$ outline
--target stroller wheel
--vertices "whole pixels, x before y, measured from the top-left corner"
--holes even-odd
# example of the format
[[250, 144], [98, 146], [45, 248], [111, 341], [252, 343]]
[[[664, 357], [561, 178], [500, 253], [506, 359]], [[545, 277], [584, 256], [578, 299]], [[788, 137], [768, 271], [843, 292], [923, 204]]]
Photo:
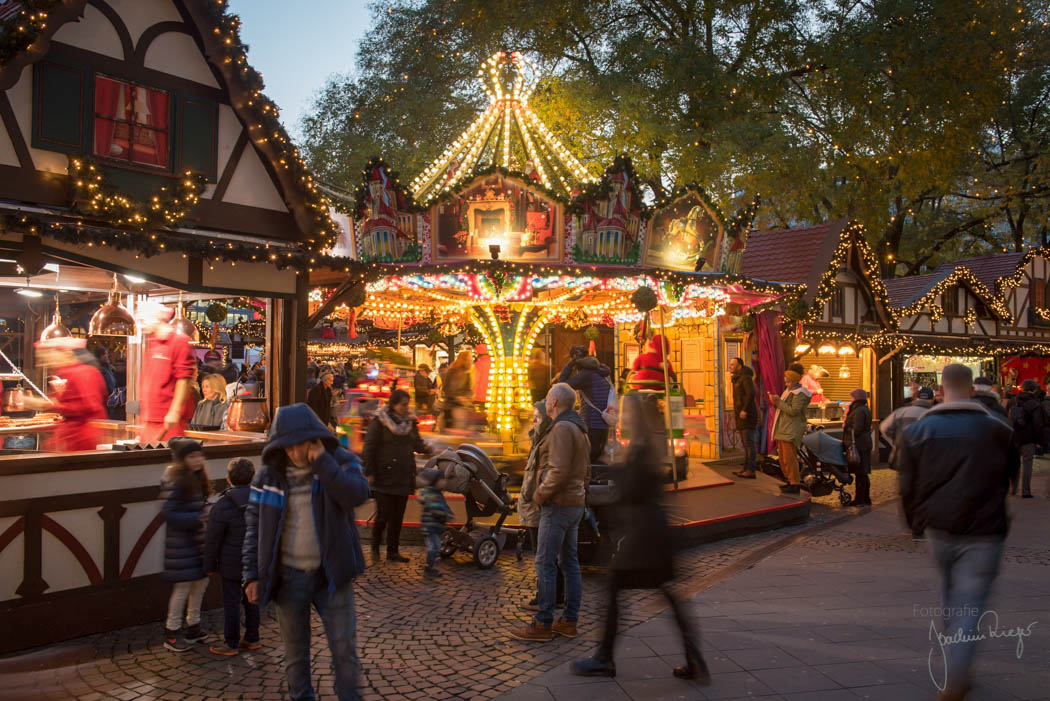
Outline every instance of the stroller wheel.
[[441, 545], [439, 555], [442, 559], [446, 559], [452, 556], [458, 549], [455, 543], [451, 531], [446, 530], [441, 537]]
[[474, 559], [476, 564], [482, 569], [487, 569], [492, 567], [498, 558], [499, 554], [499, 546], [495, 537], [491, 536], [485, 536], [478, 541], [474, 548]]
[[845, 490], [841, 490], [839, 494], [840, 502], [843, 506], [848, 506], [852, 503], [853, 499], [851, 495], [847, 492]]

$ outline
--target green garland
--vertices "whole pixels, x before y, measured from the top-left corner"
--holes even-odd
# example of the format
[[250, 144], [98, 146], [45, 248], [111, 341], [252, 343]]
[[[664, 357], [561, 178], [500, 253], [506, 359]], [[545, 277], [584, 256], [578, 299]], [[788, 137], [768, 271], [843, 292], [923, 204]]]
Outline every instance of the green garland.
[[197, 203], [207, 184], [206, 176], [187, 171], [179, 180], [174, 189], [164, 186], [146, 202], [139, 202], [123, 195], [106, 177], [103, 169], [92, 160], [70, 156], [67, 170], [73, 194], [74, 209], [96, 217], [114, 226], [135, 228], [141, 231], [151, 231], [159, 228], [175, 226]]
[[61, 3], [61, 0], [21, 0], [22, 8], [19, 12], [5, 21], [0, 29], [0, 67], [29, 48], [39, 37], [47, 25], [48, 12]]

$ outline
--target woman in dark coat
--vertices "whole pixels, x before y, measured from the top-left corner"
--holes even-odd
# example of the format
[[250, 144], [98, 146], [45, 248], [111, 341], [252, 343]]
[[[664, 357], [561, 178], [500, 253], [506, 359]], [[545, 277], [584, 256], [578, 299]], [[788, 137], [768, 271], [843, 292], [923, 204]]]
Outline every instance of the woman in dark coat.
[[621, 495], [613, 521], [617, 526], [612, 536], [617, 549], [612, 555], [609, 598], [603, 638], [594, 657], [574, 662], [570, 671], [577, 676], [616, 676], [613, 652], [619, 614], [618, 596], [621, 589], [642, 588], [660, 588], [670, 604], [683, 639], [686, 664], [673, 669], [673, 676], [684, 679], [695, 679], [701, 684], [710, 684], [710, 674], [681, 605], [667, 586], [673, 577], [673, 537], [662, 506], [664, 470], [656, 439], [663, 421], [655, 397], [644, 398], [638, 394], [625, 396], [624, 420], [630, 428], [632, 438], [624, 464], [611, 473]]
[[427, 454], [434, 451], [419, 435], [417, 418], [411, 413], [409, 392], [398, 389], [391, 393], [389, 405], [379, 409], [367, 429], [362, 454], [365, 474], [369, 479], [376, 504], [376, 514], [372, 532], [372, 554], [377, 558], [384, 531], [387, 531], [387, 561], [407, 562], [408, 558], [399, 555], [399, 537], [408, 497], [416, 492], [416, 472], [415, 453]]
[[[174, 583], [169, 603], [165, 629], [165, 648], [175, 652], [186, 652], [191, 648], [187, 643], [203, 641], [208, 636], [200, 628], [201, 603], [208, 582], [204, 567], [205, 508], [210, 490], [202, 444], [186, 437], [169, 441], [174, 463], [165, 470], [162, 486], [164, 502], [162, 510], [166, 528], [163, 578]], [[186, 629], [181, 633], [184, 609]]]
[[851, 392], [852, 402], [845, 417], [843, 427], [843, 442], [849, 456], [849, 446], [854, 444], [859, 460], [850, 464], [850, 471], [855, 475], [856, 487], [853, 504], [858, 506], [871, 505], [870, 490], [871, 455], [873, 450], [872, 431], [872, 414], [868, 406], [866, 391], [858, 388]]

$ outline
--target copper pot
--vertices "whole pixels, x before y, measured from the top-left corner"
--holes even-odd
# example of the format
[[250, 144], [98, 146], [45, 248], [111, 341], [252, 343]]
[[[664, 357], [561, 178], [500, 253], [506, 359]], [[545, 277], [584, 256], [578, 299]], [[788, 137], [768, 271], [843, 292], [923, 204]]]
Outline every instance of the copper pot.
[[266, 399], [254, 397], [235, 397], [231, 401], [227, 414], [227, 425], [230, 430], [237, 431], [265, 433], [269, 425], [269, 420]]
[[2, 404], [4, 413], [14, 413], [26, 411], [24, 401], [25, 393], [23, 387], [19, 386], [4, 391]]

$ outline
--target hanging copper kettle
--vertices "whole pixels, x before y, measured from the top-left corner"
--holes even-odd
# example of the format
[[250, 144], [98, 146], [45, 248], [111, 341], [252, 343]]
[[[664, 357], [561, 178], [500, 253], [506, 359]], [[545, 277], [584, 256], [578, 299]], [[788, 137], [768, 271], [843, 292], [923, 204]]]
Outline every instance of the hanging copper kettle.
[[20, 384], [18, 386], [4, 391], [2, 405], [4, 413], [16, 413], [26, 411], [24, 402], [25, 392], [23, 388]]
[[240, 396], [232, 398], [227, 414], [227, 425], [230, 430], [248, 432], [265, 433], [269, 425], [269, 418], [266, 399], [258, 397]]

